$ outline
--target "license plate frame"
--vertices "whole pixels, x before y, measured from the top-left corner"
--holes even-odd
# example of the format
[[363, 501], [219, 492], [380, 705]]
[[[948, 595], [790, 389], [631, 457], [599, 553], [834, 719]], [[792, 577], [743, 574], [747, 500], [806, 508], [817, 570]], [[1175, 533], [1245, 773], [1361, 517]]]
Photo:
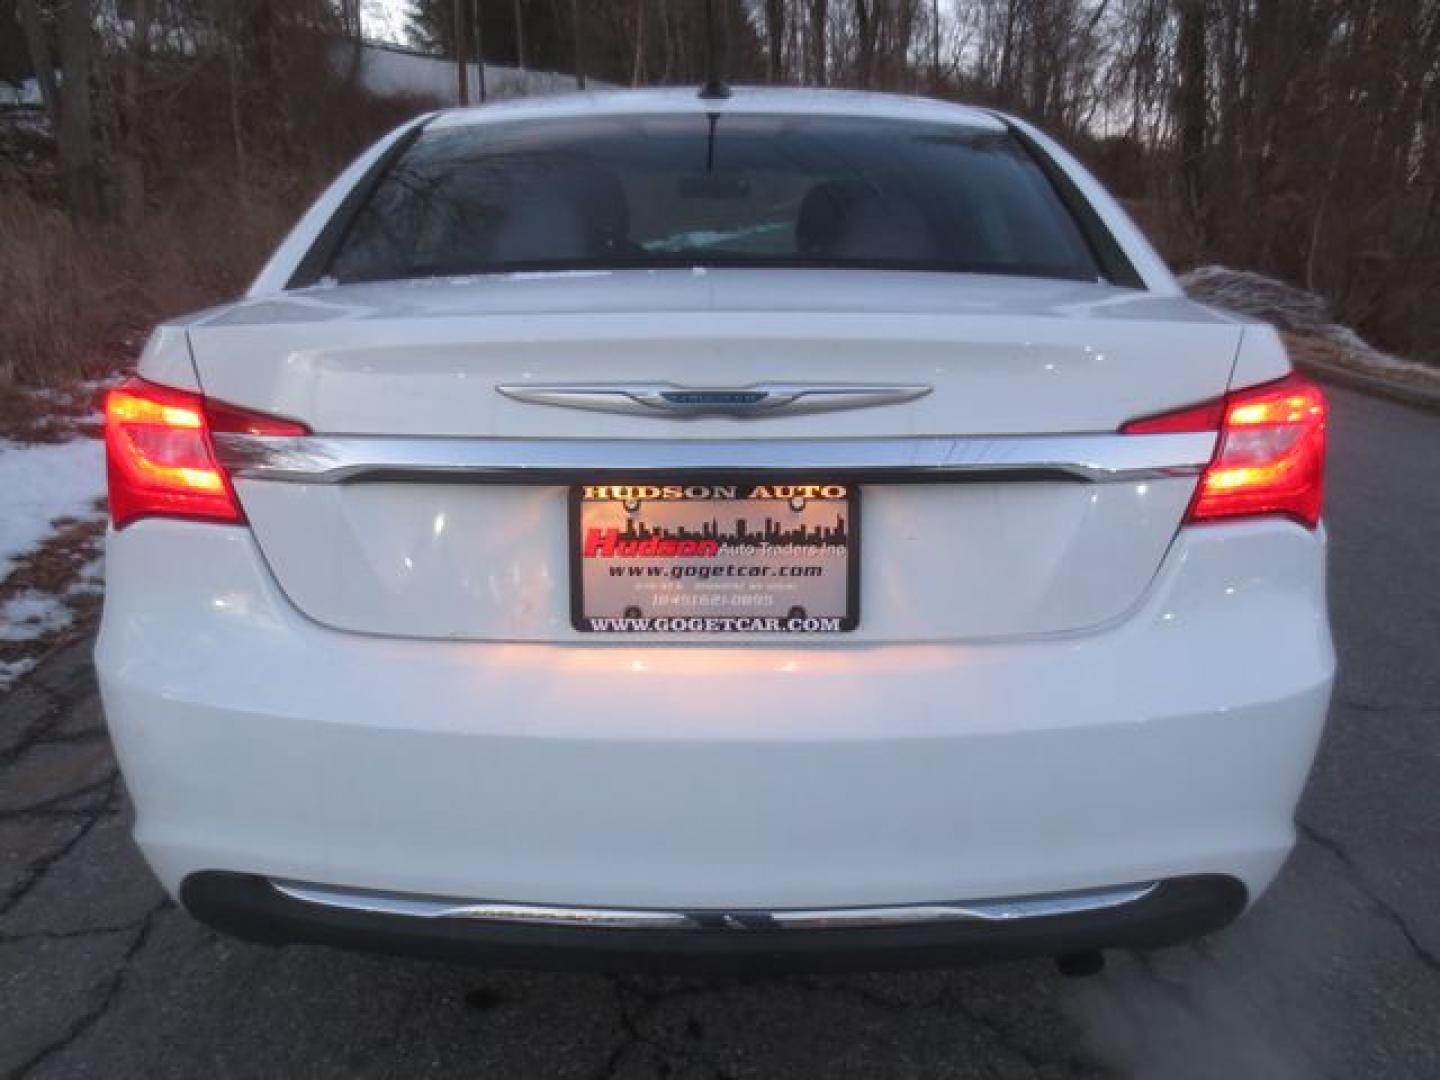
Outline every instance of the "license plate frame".
[[[627, 635], [692, 637], [710, 635], [732, 638], [769, 634], [802, 637], [828, 637], [855, 632], [860, 623], [860, 583], [861, 489], [857, 484], [789, 478], [727, 476], [716, 479], [693, 478], [637, 481], [611, 480], [569, 486], [566, 546], [569, 555], [571, 625], [575, 631], [600, 638]], [[740, 497], [696, 499], [639, 499], [641, 522], [647, 503], [672, 507], [700, 502], [709, 507], [725, 506], [733, 518], [736, 506], [794, 505], [773, 493], [779, 491], [842, 489], [843, 497], [803, 499], [806, 508], [793, 513], [829, 519], [822, 507], [836, 509], [835, 527], [843, 531], [841, 565], [833, 566], [835, 555], [817, 551], [806, 555], [812, 562], [829, 563], [820, 576], [831, 591], [839, 584], [841, 603], [822, 605], [825, 610], [814, 614], [802, 603], [803, 614], [797, 616], [793, 610], [722, 613], [713, 611], [677, 612], [668, 616], [642, 611], [642, 617], [666, 619], [661, 627], [599, 627], [591, 620], [616, 618], [617, 614], [586, 611], [586, 562], [597, 563], [596, 558], [586, 559], [587, 503], [624, 504], [616, 498], [587, 499], [587, 493], [599, 489], [657, 490], [735, 489]], [[713, 565], [792, 566], [802, 557], [778, 555], [722, 553]], [[698, 556], [630, 556], [632, 563], [673, 565]], [[755, 622], [758, 618], [778, 619], [781, 626]], [[754, 494], [761, 487], [772, 494], [769, 499]], [[660, 581], [685, 581], [660, 575]], [[622, 611], [618, 617], [629, 618], [632, 612]], [[807, 538], [806, 545], [816, 545], [819, 541]]]

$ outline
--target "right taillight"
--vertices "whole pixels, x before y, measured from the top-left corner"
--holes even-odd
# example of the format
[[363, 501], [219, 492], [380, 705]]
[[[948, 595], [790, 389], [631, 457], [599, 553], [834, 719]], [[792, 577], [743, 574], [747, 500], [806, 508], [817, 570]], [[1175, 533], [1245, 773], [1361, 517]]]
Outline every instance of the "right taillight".
[[1259, 515], [1283, 515], [1314, 529], [1321, 515], [1326, 437], [1327, 405], [1319, 388], [1294, 373], [1280, 380], [1228, 394], [1221, 401], [1129, 422], [1120, 429], [1125, 433], [1150, 434], [1218, 430], [1215, 454], [1202, 474], [1187, 516], [1189, 523]]

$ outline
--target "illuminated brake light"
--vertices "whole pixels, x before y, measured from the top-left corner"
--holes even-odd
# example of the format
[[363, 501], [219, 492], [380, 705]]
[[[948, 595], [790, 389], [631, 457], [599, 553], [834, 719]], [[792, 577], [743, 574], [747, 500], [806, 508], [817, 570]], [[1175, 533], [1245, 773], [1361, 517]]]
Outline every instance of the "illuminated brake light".
[[105, 409], [105, 433], [110, 515], [116, 530], [142, 517], [161, 516], [237, 524], [245, 520], [229, 480], [215, 456], [210, 433], [218, 431], [285, 436], [309, 433], [304, 425], [244, 411], [228, 405], [206, 401], [201, 395], [130, 377], [107, 394]]
[[1245, 516], [1278, 514], [1288, 516], [1313, 529], [1318, 523], [1322, 508], [1327, 409], [1321, 390], [1294, 373], [1274, 382], [1234, 392], [1211, 403], [1126, 423], [1121, 430], [1135, 435], [1218, 430], [1215, 454], [1202, 475], [1186, 521], [1201, 522]]

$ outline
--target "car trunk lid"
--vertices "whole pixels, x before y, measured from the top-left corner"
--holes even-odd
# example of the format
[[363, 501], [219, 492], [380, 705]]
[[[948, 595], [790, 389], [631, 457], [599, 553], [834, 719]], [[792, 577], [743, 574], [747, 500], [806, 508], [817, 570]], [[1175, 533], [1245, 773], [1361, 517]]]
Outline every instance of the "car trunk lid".
[[[1164, 556], [1194, 488], [1193, 469], [1174, 468], [1175, 437], [1113, 435], [1125, 420], [1222, 394], [1239, 341], [1239, 326], [1183, 301], [1090, 284], [929, 274], [729, 270], [523, 275], [318, 290], [239, 305], [195, 326], [190, 334], [203, 389], [213, 398], [306, 422], [330, 455], [359, 454], [365, 469], [242, 473], [236, 489], [267, 561], [296, 605], [322, 623], [349, 631], [466, 640], [574, 640], [586, 637], [573, 626], [571, 486], [641, 471], [653, 477], [762, 472], [812, 481], [861, 479], [860, 620], [849, 639], [893, 642], [1074, 632], [1116, 618], [1137, 601]], [[825, 410], [760, 412], [753, 418], [666, 408], [556, 407], [514, 390], [596, 387], [736, 391], [756, 386], [906, 390], [887, 403]], [[1122, 442], [1127, 467], [1112, 477], [1104, 466]], [[547, 460], [568, 466], [535, 474]]]

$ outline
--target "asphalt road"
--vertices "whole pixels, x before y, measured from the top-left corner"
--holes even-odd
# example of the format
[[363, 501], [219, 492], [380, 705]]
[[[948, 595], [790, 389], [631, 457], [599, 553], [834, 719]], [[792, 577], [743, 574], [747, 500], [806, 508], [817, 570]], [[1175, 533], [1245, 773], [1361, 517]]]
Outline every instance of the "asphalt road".
[[125, 802], [100, 720], [84, 641], [57, 655], [0, 706], [0, 1074], [14, 1076], [241, 1076], [754, 1077], [881, 1076], [1440, 1077], [1440, 417], [1336, 390], [1331, 494], [1332, 602], [1342, 666], [1329, 735], [1300, 813], [1301, 841], [1279, 883], [1246, 919], [1203, 943], [1144, 956], [1119, 954], [1099, 978], [1064, 980], [1048, 962], [916, 975], [714, 981], [519, 974], [357, 956], [306, 946], [273, 951], [219, 938], [164, 901], [128, 840]]

